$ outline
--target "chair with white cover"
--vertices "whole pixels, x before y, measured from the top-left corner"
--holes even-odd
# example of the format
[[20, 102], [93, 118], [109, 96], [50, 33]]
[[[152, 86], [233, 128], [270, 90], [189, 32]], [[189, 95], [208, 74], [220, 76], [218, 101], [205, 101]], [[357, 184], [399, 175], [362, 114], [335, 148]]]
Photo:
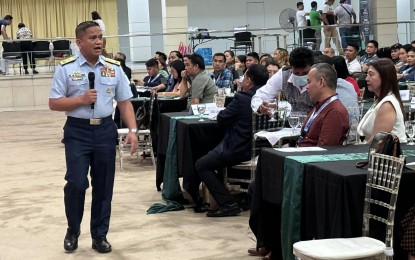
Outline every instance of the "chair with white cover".
[[[297, 259], [359, 259], [377, 257], [384, 259], [393, 259], [393, 234], [395, 210], [401, 177], [405, 159], [405, 156], [395, 157], [376, 153], [371, 150], [366, 186], [364, 202], [363, 223], [363, 233], [361, 237], [353, 238], [343, 238], [325, 239], [305, 241], [298, 242], [293, 245], [293, 252]], [[384, 242], [368, 236], [373, 234], [373, 230], [379, 232], [378, 226], [385, 226], [385, 238]], [[371, 226], [371, 231], [369, 234], [369, 226]], [[376, 224], [376, 228], [372, 227]]]
[[[137, 129], [138, 145], [136, 155], [138, 159], [141, 155], [144, 158], [148, 156], [151, 157], [153, 166], [156, 166], [152, 143], [151, 130], [150, 132], [152, 122], [153, 104], [154, 104], [155, 96], [153, 93], [150, 98], [150, 102], [149, 109], [148, 114], [149, 112], [149, 121], [147, 129]], [[129, 128], [122, 128], [118, 129], [119, 151], [119, 155], [120, 169], [122, 172], [123, 166], [123, 157], [131, 156], [129, 151], [130, 149], [130, 144], [124, 144], [124, 140], [128, 133], [129, 132]], [[146, 106], [145, 101], [142, 106]], [[136, 115], [137, 120], [137, 113]], [[139, 153], [142, 152], [142, 154]]]

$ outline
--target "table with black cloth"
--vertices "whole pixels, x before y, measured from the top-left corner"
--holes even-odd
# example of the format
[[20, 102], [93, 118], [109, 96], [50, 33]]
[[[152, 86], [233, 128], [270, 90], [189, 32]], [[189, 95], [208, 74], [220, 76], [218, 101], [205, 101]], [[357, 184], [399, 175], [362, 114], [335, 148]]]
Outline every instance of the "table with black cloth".
[[[356, 160], [338, 161], [304, 163], [301, 206], [301, 220], [299, 224], [301, 240], [344, 237], [362, 236], [362, 222], [365, 186], [367, 174], [367, 169], [360, 169], [355, 167]], [[281, 246], [281, 223], [281, 217], [285, 213], [282, 207], [284, 188], [284, 165], [286, 156], [367, 153], [370, 146], [364, 145], [349, 145], [351, 146], [327, 147], [327, 151], [300, 152], [292, 152], [288, 153], [268, 148], [262, 150], [259, 157], [255, 183], [255, 190], [251, 210], [250, 225], [259, 240], [272, 250], [273, 259], [282, 259]], [[412, 192], [415, 185], [415, 171], [404, 171], [399, 192], [395, 217], [394, 241], [395, 259], [404, 259], [405, 255], [400, 247], [399, 224], [404, 215], [415, 202], [415, 197]], [[403, 150], [411, 150], [415, 147], [403, 145]], [[407, 162], [415, 161], [415, 156], [407, 157]]]
[[[159, 126], [158, 128], [161, 113], [172, 112], [178, 112], [186, 110], [187, 104], [187, 99], [178, 99], [166, 98], [158, 97], [154, 102], [153, 106], [152, 121], [150, 128], [153, 144], [153, 150], [156, 154], [157, 151], [159, 134], [158, 132]], [[139, 98], [134, 98], [130, 99], [134, 109], [134, 113], [136, 113], [139, 107], [143, 106], [143, 105], [146, 100], [146, 111], [149, 112], [150, 106], [149, 98], [137, 97]], [[114, 121], [119, 129], [125, 127], [125, 123], [122, 121], [118, 107], [116, 107], [114, 117]]]
[[[183, 177], [183, 188], [186, 189], [191, 183], [193, 179], [192, 176], [195, 174], [194, 165], [197, 160], [206, 154], [216, 146], [222, 139], [225, 131], [219, 128], [216, 121], [205, 119], [205, 121], [201, 122], [196, 119], [178, 119], [176, 124], [177, 148], [177, 164], [179, 177]], [[181, 112], [177, 113], [167, 113], [161, 114], [159, 125], [159, 138], [157, 152], [156, 186], [159, 189], [163, 180], [165, 165], [165, 161], [169, 137], [170, 125], [170, 121], [173, 117], [182, 116], [187, 116], [188, 112]]]

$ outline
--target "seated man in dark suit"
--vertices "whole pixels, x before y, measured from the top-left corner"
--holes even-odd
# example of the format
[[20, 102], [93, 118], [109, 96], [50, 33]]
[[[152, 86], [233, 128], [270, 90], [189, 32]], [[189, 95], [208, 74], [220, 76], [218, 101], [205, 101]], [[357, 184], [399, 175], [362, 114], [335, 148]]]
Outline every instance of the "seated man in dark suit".
[[159, 85], [164, 78], [159, 72], [158, 62], [156, 59], [152, 58], [153, 59], [150, 59], [145, 63], [148, 75], [142, 80], [134, 80], [136, 85], [141, 86], [154, 87]]
[[[132, 73], [132, 69], [127, 66], [126, 65], [126, 55], [123, 53], [119, 52], [115, 54], [114, 59], [120, 62], [120, 64], [129, 81], [131, 81]], [[130, 87], [134, 98], [138, 97], [138, 93], [136, 87], [134, 83], [130, 83]]]
[[252, 119], [252, 110], [250, 105], [252, 97], [258, 89], [266, 83], [268, 79], [268, 73], [264, 66], [257, 64], [252, 64], [245, 73], [242, 83], [242, 91], [235, 94], [234, 98], [230, 104], [223, 110], [217, 116], [218, 125], [222, 128], [226, 128], [226, 132], [224, 137], [218, 145], [206, 155], [197, 161], [195, 167], [197, 173], [208, 189], [220, 207], [217, 211], [207, 213], [207, 217], [215, 217], [236, 216], [242, 211], [228, 190], [216, 171], [239, 163], [251, 159]]

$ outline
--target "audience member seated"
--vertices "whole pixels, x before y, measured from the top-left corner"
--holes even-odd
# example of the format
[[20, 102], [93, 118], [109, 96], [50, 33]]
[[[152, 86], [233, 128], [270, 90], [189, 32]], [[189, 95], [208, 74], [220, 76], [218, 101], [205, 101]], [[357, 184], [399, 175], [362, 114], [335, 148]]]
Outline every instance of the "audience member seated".
[[[354, 89], [357, 96], [360, 96], [361, 91], [356, 80], [352, 77], [351, 76], [348, 70], [345, 59], [343, 57], [339, 56], [334, 56], [332, 59], [337, 75], [338, 79], [338, 83], [337, 83], [339, 86], [339, 79], [342, 79], [346, 81], [352, 85]], [[347, 107], [344, 103], [343, 104]]]
[[179, 60], [183, 61], [183, 55], [178, 51], [174, 50], [169, 53], [168, 62], [169, 66], [174, 60]]
[[408, 52], [407, 59], [407, 64], [401, 67], [397, 74], [397, 79], [400, 81], [398, 82], [413, 81], [415, 80], [415, 48], [413, 48]]
[[350, 74], [352, 74], [356, 72], [360, 72], [362, 71], [361, 66], [358, 60], [357, 55], [359, 51], [359, 46], [355, 43], [348, 43], [346, 48], [345, 51], [345, 57], [348, 70]]
[[301, 147], [308, 146], [331, 146], [342, 145], [346, 139], [349, 128], [349, 113], [336, 94], [336, 85], [337, 81], [336, 72], [331, 64], [323, 63], [318, 63], [313, 66], [308, 74], [308, 83], [307, 92], [311, 100], [315, 102], [315, 107], [309, 112], [301, 131], [301, 135], [297, 144]]
[[119, 52], [115, 54], [114, 59], [115, 60], [119, 61], [122, 68], [124, 72], [129, 80], [130, 81], [131, 81], [132, 73], [131, 69], [127, 66], [126, 65], [126, 55], [123, 53]]
[[258, 90], [252, 99], [251, 104], [253, 112], [268, 113], [269, 109], [267, 100], [275, 97], [280, 91], [284, 95], [286, 99], [291, 105], [293, 111], [298, 111], [309, 112], [313, 107], [313, 103], [307, 94], [307, 75], [314, 63], [313, 52], [309, 49], [305, 47], [298, 47], [291, 52], [289, 62], [291, 66], [283, 67], [274, 75], [268, 80], [267, 84]]
[[408, 53], [412, 48], [410, 44], [406, 44], [402, 46], [401, 47], [399, 50], [399, 59], [401, 63], [401, 66], [397, 68], [396, 68], [398, 72], [405, 64], [406, 66], [407, 62]]
[[223, 52], [225, 53], [224, 54], [226, 59], [225, 65], [226, 63], [226, 68], [232, 72], [230, 73], [234, 73], [235, 69], [235, 55], [233, 51], [231, 50], [227, 50]]
[[159, 69], [158, 62], [156, 59], [152, 58], [145, 63], [148, 75], [142, 80], [137, 80], [136, 79], [135, 84], [139, 86], [143, 86], [152, 87], [160, 85], [161, 81], [164, 77], [159, 73]]
[[272, 56], [270, 54], [266, 53], [264, 55], [263, 53], [260, 57], [259, 62], [260, 65], [265, 66], [266, 62], [266, 61], [268, 58], [272, 58]]
[[[115, 54], [114, 59], [115, 60], [119, 61], [121, 66], [129, 81], [130, 82], [131, 82], [131, 69], [127, 66], [126, 65], [126, 55], [123, 53], [119, 52]], [[134, 98], [138, 97], [138, 92], [135, 84], [134, 83], [130, 83], [130, 86], [133, 97]]]
[[[185, 66], [183, 62], [180, 60], [176, 60], [171, 63], [170, 68], [170, 73], [172, 80], [173, 81], [168, 81], [165, 83], [167, 85], [166, 90], [165, 92], [160, 92], [159, 91], [158, 96], [162, 96], [179, 97], [183, 98], [187, 96], [187, 93], [182, 93], [183, 95], [181, 96], [180, 88], [182, 79], [181, 73], [185, 70]], [[161, 85], [155, 87], [153, 88], [157, 93], [157, 88]]]
[[370, 40], [366, 45], [366, 49], [365, 50], [366, 54], [361, 57], [360, 60], [361, 67], [363, 72], [367, 72], [369, 66], [371, 62], [375, 61], [375, 60], [379, 59], [377, 55], [378, 47], [378, 42], [374, 40]]
[[[234, 98], [228, 106], [217, 115], [217, 120], [219, 127], [226, 129], [225, 135], [220, 143], [206, 155], [199, 159], [195, 164], [195, 168], [200, 178], [205, 184], [213, 197], [219, 205], [219, 210], [212, 212], [207, 212], [207, 217], [222, 217], [239, 215], [241, 211], [240, 207], [230, 193], [224, 183], [222, 178], [217, 174], [221, 169], [235, 165], [251, 158], [252, 119], [252, 111], [250, 107], [250, 101], [256, 90], [265, 84], [268, 78], [268, 74], [265, 68], [257, 64], [252, 64], [245, 73], [242, 83], [242, 91], [235, 94]], [[197, 211], [201, 213], [200, 207]]]
[[159, 60], [163, 60], [165, 63], [167, 60], [167, 55], [164, 53], [160, 51], [156, 51], [154, 58], [154, 59]]
[[401, 143], [406, 143], [406, 138], [404, 122], [403, 105], [400, 96], [397, 79], [393, 62], [390, 59], [384, 58], [371, 63], [368, 70], [368, 74], [366, 79], [369, 91], [374, 92], [376, 98], [374, 103], [361, 120], [357, 128], [358, 133], [362, 138], [363, 136], [366, 143], [371, 143], [375, 134], [381, 131], [390, 132], [396, 135], [399, 139]]
[[169, 77], [169, 73], [167, 71], [167, 66], [165, 61], [161, 59], [159, 60], [158, 61], [159, 73], [161, 74], [163, 78], [167, 78]]
[[397, 71], [400, 67], [404, 65], [404, 64], [399, 58], [399, 52], [402, 45], [398, 43], [396, 43], [390, 47], [391, 53], [391, 58], [395, 65]]
[[270, 57], [272, 58], [267, 59], [266, 62], [265, 67], [267, 70], [270, 78], [279, 71], [280, 68], [274, 58]]
[[335, 54], [334, 49], [330, 47], [326, 47], [323, 52], [323, 54], [331, 58], [335, 56]]
[[233, 74], [233, 78], [234, 92], [237, 92], [237, 87], [239, 82], [240, 83], [241, 82], [243, 78], [243, 74], [245, 73], [246, 69], [246, 56], [244, 55], [237, 55], [239, 56], [235, 57], [235, 69]]
[[259, 64], [259, 57], [258, 53], [254, 52], [249, 52], [251, 53], [246, 54], [246, 63], [245, 65], [247, 70], [252, 64]]
[[[215, 93], [217, 93], [217, 88], [214, 82], [209, 76], [205, 70], [205, 65], [204, 60], [202, 56], [198, 54], [193, 54], [189, 55], [186, 55], [184, 59], [185, 69], [182, 73], [182, 80], [180, 88], [180, 96], [182, 96], [189, 91], [191, 92], [190, 97], [190, 104], [208, 103], [212, 103]], [[189, 82], [189, 77], [192, 77], [192, 84], [190, 89]]]
[[282, 67], [289, 65], [289, 55], [287, 50], [283, 48], [277, 48], [274, 52], [274, 57], [276, 60], [280, 68], [284, 68]]
[[407, 260], [415, 260], [415, 242], [414, 244], [415, 238], [415, 205], [410, 208], [410, 209], [405, 215], [405, 216], [401, 222], [401, 228], [402, 232], [401, 247], [407, 252], [408, 256]]
[[226, 64], [226, 59], [225, 54], [221, 53], [215, 53], [212, 60], [213, 70], [215, 70], [211, 73], [209, 75], [215, 83], [218, 88], [232, 88], [233, 84], [233, 76], [230, 70], [229, 70], [225, 68]]

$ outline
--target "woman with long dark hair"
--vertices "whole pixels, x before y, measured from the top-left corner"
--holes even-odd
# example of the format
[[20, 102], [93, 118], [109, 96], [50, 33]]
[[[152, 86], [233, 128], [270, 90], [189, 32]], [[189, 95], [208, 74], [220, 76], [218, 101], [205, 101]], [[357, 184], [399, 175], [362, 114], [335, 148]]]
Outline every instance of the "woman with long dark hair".
[[365, 142], [371, 143], [375, 134], [379, 132], [379, 131], [390, 132], [398, 137], [401, 143], [406, 143], [407, 139], [406, 138], [404, 121], [403, 106], [400, 96], [398, 85], [397, 76], [395, 70], [394, 64], [390, 58], [382, 58], [372, 62], [371, 61], [366, 79], [368, 87], [368, 90], [374, 93], [376, 99], [371, 108], [369, 109], [360, 122], [357, 128], [359, 135], [365, 137]]

